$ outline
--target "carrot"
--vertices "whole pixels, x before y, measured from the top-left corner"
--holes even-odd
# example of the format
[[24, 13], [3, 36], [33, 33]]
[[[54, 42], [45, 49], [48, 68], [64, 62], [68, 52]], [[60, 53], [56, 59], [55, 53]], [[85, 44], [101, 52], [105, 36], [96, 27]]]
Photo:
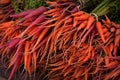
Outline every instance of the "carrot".
[[109, 37], [111, 33], [109, 32], [110, 31], [106, 32], [104, 36], [107, 38]]
[[27, 65], [28, 53], [30, 45], [30, 42], [28, 41], [25, 42], [24, 53], [24, 67], [26, 70]]
[[109, 46], [109, 49], [112, 53], [114, 46], [114, 44], [112, 42]]
[[92, 24], [92, 25], [86, 33], [81, 40], [80, 44], [85, 41], [86, 38], [89, 34], [94, 28], [94, 25], [96, 24]]
[[88, 72], [86, 72], [85, 75], [85, 80], [88, 80]]
[[75, 20], [87, 20], [89, 18], [89, 14], [83, 14], [79, 16], [75, 16]]
[[16, 56], [16, 61], [15, 59], [14, 65], [10, 74], [8, 80], [12, 80], [12, 78], [15, 72], [18, 68], [20, 65], [22, 57], [23, 56], [20, 55]]
[[86, 27], [87, 31], [91, 25], [95, 22], [95, 18], [92, 16], [91, 15], [88, 19], [88, 22]]
[[68, 12], [73, 13], [78, 12], [78, 7], [80, 6], [77, 6], [70, 11]]
[[24, 44], [24, 42], [23, 42], [19, 44], [18, 45], [17, 49], [11, 59], [12, 62], [9, 64], [8, 68], [10, 68], [14, 63], [16, 59], [16, 55], [17, 57], [20, 53], [22, 49], [22, 47]]
[[107, 21], [102, 19], [102, 23], [105, 24], [107, 24]]
[[26, 31], [34, 26], [39, 23], [43, 21], [45, 17], [45, 15], [40, 15], [37, 19], [30, 24], [21, 34], [22, 37], [26, 32]]
[[105, 15], [107, 24], [110, 24], [111, 22], [109, 18]]
[[85, 13], [83, 11], [79, 11], [77, 12], [72, 14], [72, 16], [79, 16]]
[[120, 30], [118, 29], [117, 28], [115, 35], [114, 41], [115, 45], [114, 43], [115, 46], [119, 46], [120, 36]]
[[84, 71], [85, 70], [81, 68], [76, 74], [75, 77], [76, 78], [80, 77], [81, 75]]
[[47, 4], [52, 6], [52, 5], [56, 6], [57, 4], [57, 2], [47, 1], [46, 2]]
[[108, 64], [103, 67], [110, 68], [118, 65], [120, 63], [118, 61], [115, 61], [111, 62]]
[[15, 47], [20, 40], [20, 38], [15, 38], [17, 39], [13, 39], [9, 42], [7, 47], [10, 49], [11, 48]]
[[30, 20], [29, 22], [25, 22], [21, 24], [18, 25], [21, 25], [23, 27], [28, 27], [32, 22]]
[[11, 16], [9, 17], [18, 18], [22, 18], [29, 14], [30, 13], [34, 11], [33, 9], [29, 9], [29, 10], [24, 11], [18, 14], [9, 15]]
[[49, 66], [54, 67], [63, 65], [65, 63], [62, 61], [56, 61], [58, 62], [48, 64]]
[[111, 22], [112, 26], [113, 26], [117, 29], [120, 29], [120, 25], [118, 24], [113, 23], [115, 22]]
[[34, 71], [36, 70], [37, 64], [37, 52], [35, 51], [31, 54], [33, 55], [33, 59]]
[[[35, 49], [36, 50], [40, 47], [45, 43], [47, 42], [48, 36], [43, 40], [41, 42]], [[34, 51], [33, 50], [33, 52], [34, 52]]]
[[11, 0], [0, 0], [0, 5], [5, 5], [11, 2]]
[[99, 65], [103, 62], [104, 58], [100, 57], [97, 63], [97, 65]]
[[84, 28], [85, 28], [85, 27], [87, 24], [87, 20], [84, 21], [79, 25], [77, 30], [79, 31], [80, 30]]
[[103, 42], [105, 43], [105, 40], [102, 29], [103, 26], [102, 26], [101, 22], [97, 21], [99, 22], [96, 22], [96, 28]]
[[71, 17], [69, 18], [64, 21], [66, 23], [64, 24], [71, 23], [72, 22], [72, 18]]
[[34, 50], [36, 47], [41, 41], [47, 32], [48, 32], [49, 28], [45, 28], [39, 36], [32, 50]]
[[106, 57], [105, 58], [105, 65], [108, 65], [110, 63], [110, 59]]
[[36, 15], [40, 15], [46, 11], [46, 7], [41, 6], [41, 7], [38, 8], [33, 11], [29, 14], [24, 17], [23, 20], [25, 20]]
[[[27, 19], [22, 23], [21, 24], [30, 23], [31, 23], [35, 20], [36, 20], [38, 16], [35, 16], [31, 17]], [[19, 25], [20, 25], [20, 24], [19, 24]]]
[[84, 62], [88, 61], [91, 57], [91, 53], [88, 52], [86, 57], [84, 58], [83, 62]]
[[52, 69], [51, 70], [48, 74], [50, 75], [51, 74], [54, 72], [56, 72], [56, 71], [64, 69], [64, 68], [66, 65], [64, 63], [63, 65], [56, 67]]
[[49, 10], [45, 12], [43, 13], [45, 14], [50, 14], [55, 12], [60, 11], [60, 8], [54, 8]]
[[27, 60], [26, 70], [27, 70], [30, 76], [31, 73], [31, 67], [30, 67], [32, 55], [30, 54], [29, 53]]
[[73, 25], [73, 27], [76, 27], [77, 23], [78, 25], [78, 20], [77, 20], [74, 18], [73, 22], [74, 20]]
[[63, 70], [65, 71], [63, 76], [65, 77], [66, 76], [71, 72], [73, 71], [74, 67], [70, 66], [71, 67], [67, 68], [67, 71]]

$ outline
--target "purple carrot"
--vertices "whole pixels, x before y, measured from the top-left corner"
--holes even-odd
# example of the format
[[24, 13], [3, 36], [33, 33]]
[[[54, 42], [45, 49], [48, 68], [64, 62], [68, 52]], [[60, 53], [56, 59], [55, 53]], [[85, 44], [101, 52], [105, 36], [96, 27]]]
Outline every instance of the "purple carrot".
[[38, 8], [33, 11], [23, 18], [23, 20], [27, 19], [33, 16], [42, 14], [44, 12], [47, 10], [46, 7], [42, 6]]
[[78, 11], [78, 8], [81, 6], [77, 6], [74, 8], [70, 11], [68, 12], [73, 13], [74, 13]]
[[39, 16], [32, 16], [34, 17], [30, 17], [30, 18], [25, 20], [23, 23], [23, 24], [29, 22], [33, 21], [32, 22]]
[[33, 9], [29, 9], [31, 10], [27, 10], [22, 12], [18, 14], [9, 15], [11, 16], [9, 17], [18, 18], [23, 18], [24, 17], [33, 11]]
[[36, 20], [32, 22], [32, 24], [27, 27], [21, 35], [22, 37], [26, 31], [37, 24], [43, 22], [45, 18], [45, 15], [43, 14], [41, 14]]
[[18, 68], [21, 62], [22, 57], [19, 53], [16, 57], [16, 59], [11, 72], [9, 77], [8, 80], [12, 80], [12, 78], [14, 74]]
[[34, 26], [39, 23], [43, 22], [45, 18], [45, 16], [46, 15], [42, 14], [40, 16], [36, 18], [36, 20], [32, 22], [30, 26], [28, 26], [28, 29]]
[[8, 47], [9, 49], [17, 45], [17, 44], [20, 40], [20, 38], [17, 38], [12, 40], [8, 43]]

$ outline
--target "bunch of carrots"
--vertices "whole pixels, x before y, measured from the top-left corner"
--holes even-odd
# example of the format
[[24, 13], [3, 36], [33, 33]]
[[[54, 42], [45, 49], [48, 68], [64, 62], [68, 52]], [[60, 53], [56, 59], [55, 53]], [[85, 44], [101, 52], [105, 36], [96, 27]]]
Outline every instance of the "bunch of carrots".
[[[96, 80], [98, 79], [103, 80], [107, 80], [112, 79], [116, 80], [120, 79], [119, 77], [120, 73], [120, 57], [118, 52], [120, 49], [120, 25], [113, 22], [106, 16], [104, 17], [107, 19], [101, 19], [94, 13], [87, 13], [81, 10], [81, 6], [76, 5], [76, 4], [69, 0], [61, 0], [52, 2], [49, 1], [45, 2], [50, 6], [46, 7], [42, 6], [36, 9], [31, 9], [18, 14], [14, 14], [9, 16], [14, 19], [6, 22], [2, 22], [0, 25], [0, 41], [1, 39], [0, 47], [0, 58], [3, 60], [7, 61], [6, 64], [7, 62], [8, 69], [12, 69], [9, 77], [8, 80], [12, 80], [12, 78], [14, 74], [20, 67], [22, 68], [24, 73], [28, 73], [29, 77], [30, 76], [36, 72], [36, 71], [39, 72], [39, 76], [45, 76], [40, 78], [42, 79], [46, 79], [47, 78], [51, 80], [87, 80], [91, 79]], [[42, 71], [37, 71], [40, 67]]]

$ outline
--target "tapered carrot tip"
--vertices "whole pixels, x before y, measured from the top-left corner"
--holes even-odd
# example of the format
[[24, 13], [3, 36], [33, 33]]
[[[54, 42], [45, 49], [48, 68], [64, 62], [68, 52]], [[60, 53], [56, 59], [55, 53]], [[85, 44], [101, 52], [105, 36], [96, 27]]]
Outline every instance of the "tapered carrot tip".
[[106, 16], [105, 15], [106, 19], [106, 21], [109, 25], [111, 23], [110, 19]]
[[96, 28], [99, 34], [99, 35], [104, 43], [105, 43], [105, 40], [102, 28], [103, 27], [101, 23], [102, 22], [97, 21], [99, 22], [96, 22]]

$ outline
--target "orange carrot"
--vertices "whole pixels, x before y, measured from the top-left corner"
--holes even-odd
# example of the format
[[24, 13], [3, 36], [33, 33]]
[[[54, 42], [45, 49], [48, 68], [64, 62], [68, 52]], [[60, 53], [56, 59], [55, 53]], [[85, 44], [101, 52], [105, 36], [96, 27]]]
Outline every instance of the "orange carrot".
[[105, 40], [102, 29], [103, 26], [102, 26], [101, 22], [97, 21], [99, 22], [96, 22], [96, 28], [103, 42], [105, 43]]
[[53, 8], [55, 9], [51, 9], [45, 12], [44, 13], [44, 14], [48, 14], [53, 13], [60, 10], [60, 8]]
[[78, 11], [80, 12], [73, 13], [72, 16], [79, 16], [85, 13], [82, 11]]
[[67, 71], [65, 71], [63, 76], [67, 76], [70, 72], [73, 72], [71, 71], [75, 68], [73, 66], [69, 66], [71, 67], [67, 68]]
[[92, 16], [91, 15], [88, 19], [88, 22], [86, 27], [87, 31], [91, 25], [95, 22], [95, 18]]
[[97, 65], [99, 65], [103, 62], [104, 58], [100, 57], [97, 63]]
[[117, 61], [113, 61], [108, 64], [103, 67], [105, 67], [109, 68], [119, 64], [119, 62]]
[[30, 45], [30, 42], [28, 41], [26, 41], [24, 51], [24, 67], [26, 70], [27, 66], [28, 53]]
[[47, 4], [52, 5], [57, 5], [57, 2], [47, 1], [46, 2]]
[[108, 65], [110, 63], [110, 59], [106, 57], [105, 58], [105, 65]]
[[83, 14], [80, 16], [75, 16], [75, 20], [87, 20], [89, 18], [89, 14]]
[[107, 24], [110, 24], [111, 23], [110, 19], [106, 16], [105, 15]]
[[114, 38], [115, 46], [119, 46], [120, 36], [120, 30], [118, 29], [117, 28], [115, 35], [115, 40]]
[[114, 46], [112, 42], [109, 46], [109, 49], [112, 53]]
[[37, 60], [37, 52], [35, 51], [31, 54], [33, 54], [33, 60], [34, 72], [36, 70], [36, 66]]
[[70, 23], [72, 22], [72, 18], [69, 18], [65, 20], [65, 24]]
[[33, 52], [36, 47], [41, 41], [50, 28], [45, 28], [41, 33], [38, 38], [33, 48], [32, 49]]
[[85, 28], [85, 27], [87, 24], [87, 20], [84, 21], [79, 25], [77, 30], [79, 31], [80, 30], [84, 28]]
[[27, 70], [30, 76], [31, 73], [31, 67], [30, 67], [32, 55], [30, 54], [29, 53], [27, 60], [26, 70]]
[[78, 23], [78, 19], [77, 21], [74, 17], [73, 27], [77, 27], [76, 26]]
[[60, 70], [65, 69], [63, 68], [67, 65], [64, 64], [62, 65], [54, 68], [48, 73], [49, 75], [52, 74], [54, 72], [58, 71], [56, 70]]
[[110, 31], [106, 32], [104, 36], [107, 38], [109, 37], [111, 33], [109, 32]]

